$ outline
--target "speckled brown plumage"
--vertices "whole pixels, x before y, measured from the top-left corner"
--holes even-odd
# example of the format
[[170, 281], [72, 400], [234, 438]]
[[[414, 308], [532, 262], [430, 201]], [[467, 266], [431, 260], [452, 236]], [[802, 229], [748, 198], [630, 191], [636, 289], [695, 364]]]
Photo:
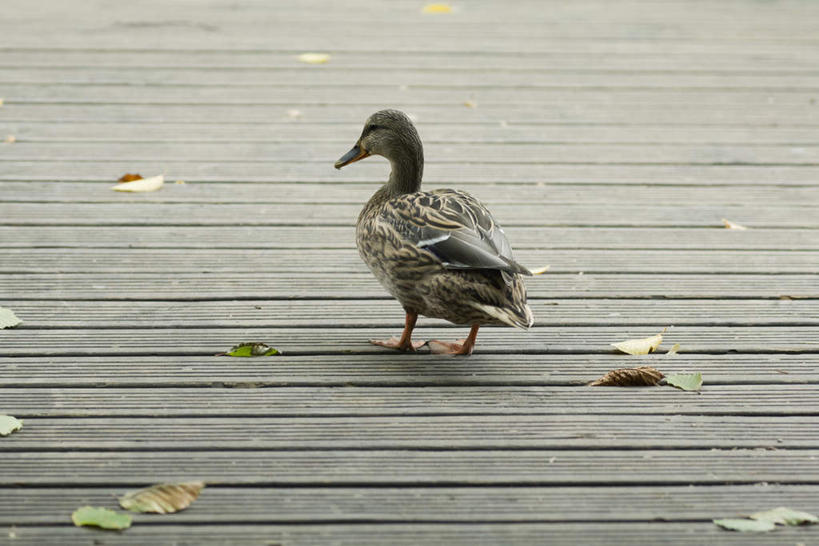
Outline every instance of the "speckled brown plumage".
[[401, 303], [407, 313], [407, 326], [401, 339], [376, 344], [403, 350], [414, 350], [410, 335], [417, 315], [441, 318], [454, 323], [474, 326], [465, 343], [448, 344], [436, 341], [443, 352], [470, 354], [479, 324], [503, 324], [527, 329], [534, 323], [531, 311], [526, 303], [526, 292], [522, 276], [532, 274], [515, 261], [505, 234], [484, 205], [465, 192], [443, 189], [426, 192], [419, 191], [423, 169], [423, 154], [421, 142], [411, 121], [402, 112], [388, 110], [374, 113], [368, 120], [358, 142], [336, 165], [337, 169], [374, 153], [390, 160], [392, 168], [389, 181], [373, 195], [360, 214], [357, 224], [357, 244], [361, 257], [384, 287]]

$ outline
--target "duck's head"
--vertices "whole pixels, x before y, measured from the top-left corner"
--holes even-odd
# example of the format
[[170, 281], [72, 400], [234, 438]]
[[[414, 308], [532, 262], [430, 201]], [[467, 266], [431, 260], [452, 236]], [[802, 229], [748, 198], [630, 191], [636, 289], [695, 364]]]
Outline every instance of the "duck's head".
[[339, 169], [349, 164], [365, 158], [371, 155], [381, 155], [390, 161], [394, 166], [398, 163], [410, 162], [423, 164], [423, 153], [420, 138], [410, 118], [402, 112], [397, 110], [381, 110], [371, 115], [366, 121], [361, 135], [355, 145], [335, 163], [335, 168]]

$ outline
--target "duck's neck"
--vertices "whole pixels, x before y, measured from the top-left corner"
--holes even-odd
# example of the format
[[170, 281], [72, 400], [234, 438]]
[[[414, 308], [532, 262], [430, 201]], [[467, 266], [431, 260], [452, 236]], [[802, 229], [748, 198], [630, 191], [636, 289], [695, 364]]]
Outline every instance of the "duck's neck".
[[389, 179], [385, 186], [387, 193], [392, 197], [420, 191], [424, 164], [423, 148], [417, 135], [411, 135], [415, 138], [408, 138], [406, 142], [394, 156], [389, 158], [391, 165], [391, 171]]

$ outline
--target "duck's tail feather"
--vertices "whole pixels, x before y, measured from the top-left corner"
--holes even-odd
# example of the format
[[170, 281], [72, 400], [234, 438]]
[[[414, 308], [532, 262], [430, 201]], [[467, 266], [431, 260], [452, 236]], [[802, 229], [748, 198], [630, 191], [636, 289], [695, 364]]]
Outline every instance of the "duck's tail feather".
[[522, 329], [527, 330], [534, 324], [534, 320], [532, 312], [529, 306], [525, 303], [516, 308], [503, 308], [472, 301], [471, 305], [492, 317], [507, 325]]

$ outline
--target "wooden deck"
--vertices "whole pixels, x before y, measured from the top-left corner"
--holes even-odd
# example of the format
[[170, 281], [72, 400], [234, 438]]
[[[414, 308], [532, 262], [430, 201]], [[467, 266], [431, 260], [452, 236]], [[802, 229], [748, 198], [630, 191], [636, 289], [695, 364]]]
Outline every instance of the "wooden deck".
[[[0, 411], [24, 419], [25, 429], [0, 440], [0, 543], [7, 544], [672, 544], [815, 544], [819, 528], [783, 528], [764, 536], [722, 532], [710, 520], [781, 506], [819, 513], [819, 4], [805, 1], [454, 1], [452, 14], [423, 15], [423, 1], [271, 2], [65, 1], [48, 5], [12, 0], [0, 17], [0, 302], [25, 320], [19, 328], [0, 331]], [[471, 358], [394, 354], [366, 344], [370, 337], [399, 333], [403, 314], [364, 268], [354, 247], [353, 225], [359, 209], [388, 173], [384, 160], [370, 159], [337, 173], [332, 163], [352, 145], [367, 114], [388, 106], [416, 115], [427, 156], [425, 187], [461, 187], [487, 203], [505, 227], [521, 262], [552, 271], [527, 283], [537, 325], [530, 333], [486, 327]], [[82, 504], [116, 507], [116, 495], [154, 482], [197, 479], [209, 484], [192, 508], [172, 516], [135, 516], [134, 527], [121, 534], [72, 527], [69, 514]], [[591, 388], [583, 385], [613, 368], [652, 364], [665, 372], [701, 371], [706, 382], [700, 395], [667, 388]], [[655, 333], [669, 327], [662, 351], [679, 342], [681, 355], [633, 357], [613, 353], [610, 343]], [[169, 183], [157, 193], [124, 195], [108, 189], [125, 172], [165, 173]], [[246, 340], [267, 342], [286, 353], [278, 358], [234, 359], [212, 356]], [[418, 337], [462, 338], [466, 329], [423, 318]], [[325, 66], [299, 63], [301, 52], [330, 52]], [[747, 226], [747, 232], [723, 229], [722, 217]]]

